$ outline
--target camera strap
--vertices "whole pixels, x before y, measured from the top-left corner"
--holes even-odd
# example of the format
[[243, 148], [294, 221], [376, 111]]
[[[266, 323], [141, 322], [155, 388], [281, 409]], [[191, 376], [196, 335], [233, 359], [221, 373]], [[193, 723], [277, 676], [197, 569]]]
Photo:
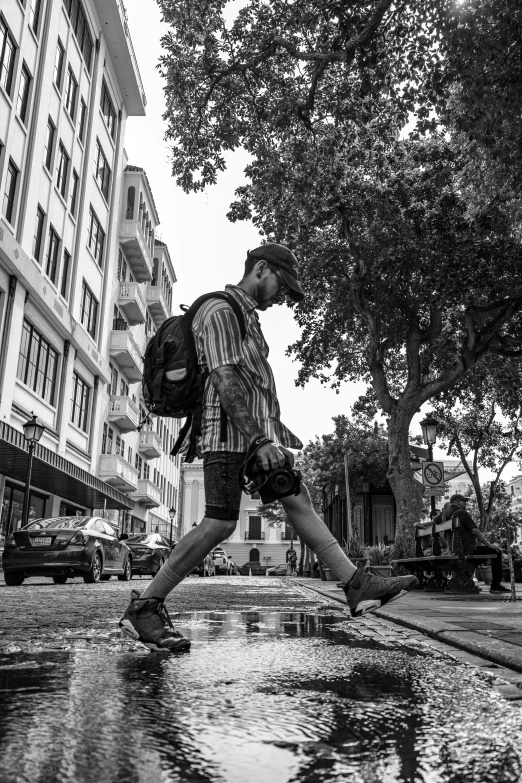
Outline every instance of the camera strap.
[[245, 461], [240, 468], [238, 474], [238, 485], [245, 494], [251, 494], [258, 491], [266, 484], [268, 478], [263, 472], [264, 480], [260, 486], [253, 487], [250, 478], [247, 482], [247, 477], [246, 472], [249, 464], [260, 448], [267, 443], [273, 443], [272, 440], [265, 436], [261, 436], [254, 439], [248, 449]]

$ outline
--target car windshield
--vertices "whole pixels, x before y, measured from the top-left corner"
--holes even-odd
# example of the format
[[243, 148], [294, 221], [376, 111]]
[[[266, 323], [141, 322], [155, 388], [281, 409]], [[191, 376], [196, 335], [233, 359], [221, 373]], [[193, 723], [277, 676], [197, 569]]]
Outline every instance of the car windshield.
[[128, 538], [126, 541], [127, 544], [132, 543], [149, 543], [152, 538], [152, 536], [145, 534], [142, 534], [138, 535], [134, 535]]
[[42, 519], [35, 520], [24, 528], [26, 530], [32, 530], [51, 529], [56, 530], [67, 529], [71, 530], [84, 528], [91, 518], [89, 517], [78, 517], [62, 517]]

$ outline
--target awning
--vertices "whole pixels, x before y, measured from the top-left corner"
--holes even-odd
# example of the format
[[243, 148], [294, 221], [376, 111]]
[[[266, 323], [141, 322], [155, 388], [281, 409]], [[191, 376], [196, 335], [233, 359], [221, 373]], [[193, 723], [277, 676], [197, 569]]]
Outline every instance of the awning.
[[[125, 495], [81, 468], [39, 444], [35, 445], [31, 478], [31, 486], [59, 496], [73, 503], [88, 508], [131, 509], [135, 508], [135, 503]], [[28, 451], [27, 442], [23, 433], [4, 423], [0, 423], [0, 473], [23, 482], [26, 478]]]

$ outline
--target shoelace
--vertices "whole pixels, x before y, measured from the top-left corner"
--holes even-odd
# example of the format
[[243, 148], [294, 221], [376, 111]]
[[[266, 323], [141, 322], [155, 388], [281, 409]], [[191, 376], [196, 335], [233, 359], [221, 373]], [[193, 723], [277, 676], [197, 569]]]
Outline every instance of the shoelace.
[[[141, 598], [139, 594], [133, 599], [136, 600], [146, 601], [149, 600], [157, 600], [158, 602], [157, 610], [164, 624], [170, 626], [171, 629], [174, 630], [173, 624], [167, 609], [164, 603], [161, 599], [154, 597]], [[131, 592], [135, 593], [138, 591], [133, 591]]]

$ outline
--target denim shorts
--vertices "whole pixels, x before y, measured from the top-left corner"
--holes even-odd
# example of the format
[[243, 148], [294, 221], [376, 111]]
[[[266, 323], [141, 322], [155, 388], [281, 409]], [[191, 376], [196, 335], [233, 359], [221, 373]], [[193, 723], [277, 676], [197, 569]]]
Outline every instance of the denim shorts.
[[205, 517], [222, 520], [238, 520], [242, 493], [237, 481], [237, 475], [246, 458], [246, 453], [242, 453], [227, 451], [211, 451], [205, 453], [203, 457], [205, 498], [206, 502]]

